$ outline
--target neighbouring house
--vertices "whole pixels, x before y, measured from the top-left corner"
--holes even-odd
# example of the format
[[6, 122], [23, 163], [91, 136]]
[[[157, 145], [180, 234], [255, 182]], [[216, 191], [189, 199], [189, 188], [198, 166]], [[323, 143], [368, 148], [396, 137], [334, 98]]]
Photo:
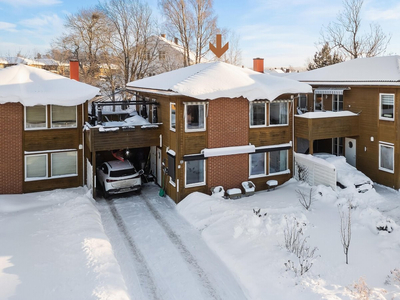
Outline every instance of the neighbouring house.
[[[309, 85], [292, 80], [261, 73], [220, 62], [199, 64], [133, 82], [127, 84], [127, 89], [135, 94], [138, 111], [152, 124], [137, 126], [129, 126], [118, 124], [111, 124], [108, 128], [97, 124], [86, 129], [88, 158], [94, 169], [102, 151], [132, 149], [145, 147], [149, 148], [147, 161], [160, 186], [165, 185], [166, 192], [173, 199], [178, 202], [190, 193], [198, 191], [210, 194], [211, 187], [222, 185], [225, 189], [240, 188], [243, 181], [251, 180], [256, 186], [257, 190], [267, 189], [266, 181], [271, 179], [276, 180], [281, 184], [292, 177], [293, 143], [293, 124], [294, 112], [293, 95], [313, 92]], [[117, 143], [112, 144], [111, 139]]]
[[294, 124], [295, 130], [295, 151], [301, 153], [308, 153], [312, 154], [322, 152], [345, 156], [348, 163], [356, 167], [372, 179], [377, 182], [396, 189], [400, 189], [400, 116], [399, 112], [400, 102], [400, 56], [388, 56], [384, 57], [361, 58], [302, 73], [291, 74], [287, 77], [309, 84], [313, 87], [313, 93], [301, 94], [296, 99], [297, 113]]
[[98, 94], [99, 89], [77, 81], [79, 77], [78, 62], [71, 62], [71, 68], [78, 69], [71, 73], [73, 80], [41, 69], [20, 64], [0, 70], [0, 110], [2, 117], [0, 121], [0, 134], [2, 138], [0, 163], [2, 167], [0, 175], [0, 194], [35, 192], [60, 188], [76, 187], [84, 185], [84, 170], [83, 135], [82, 128], [87, 117], [87, 101]]

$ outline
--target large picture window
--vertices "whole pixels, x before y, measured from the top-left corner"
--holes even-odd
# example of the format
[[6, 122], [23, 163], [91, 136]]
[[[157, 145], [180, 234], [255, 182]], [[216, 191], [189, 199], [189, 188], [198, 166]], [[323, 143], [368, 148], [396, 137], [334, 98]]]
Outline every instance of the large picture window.
[[67, 152], [63, 152], [53, 153], [51, 155], [51, 176], [60, 176], [77, 175], [77, 151], [71, 151]]
[[185, 131], [204, 131], [205, 129], [205, 105], [203, 104], [186, 104], [185, 107]]
[[25, 156], [25, 178], [27, 181], [32, 180], [38, 180], [47, 178], [47, 154], [39, 154], [37, 155], [33, 155]]
[[383, 144], [379, 144], [379, 169], [387, 172], [394, 173], [394, 147], [390, 145]]
[[52, 105], [51, 108], [51, 127], [54, 128], [76, 128], [77, 126], [77, 111], [76, 106], [64, 106]]
[[265, 126], [266, 124], [266, 103], [265, 103], [254, 102], [250, 103], [250, 126], [252, 127], [261, 126]]
[[176, 129], [176, 104], [174, 103], [170, 103], [170, 130], [175, 131]]
[[285, 172], [288, 170], [288, 151], [286, 150], [281, 150], [279, 151], [273, 151], [269, 152], [269, 174], [271, 174]]
[[394, 94], [380, 94], [380, 119], [387, 120], [394, 120]]
[[255, 153], [249, 155], [250, 172], [249, 176], [251, 177], [264, 176], [266, 175], [266, 168], [265, 170], [266, 162], [266, 153]]
[[42, 105], [38, 105], [30, 107], [25, 107], [25, 129], [43, 129], [47, 128], [47, 107]]
[[288, 104], [285, 102], [271, 102], [269, 108], [270, 106], [270, 125], [288, 125]]
[[185, 178], [185, 185], [186, 187], [203, 185], [205, 184], [205, 160], [195, 160], [193, 161], [186, 161], [185, 164], [185, 171], [186, 169]]

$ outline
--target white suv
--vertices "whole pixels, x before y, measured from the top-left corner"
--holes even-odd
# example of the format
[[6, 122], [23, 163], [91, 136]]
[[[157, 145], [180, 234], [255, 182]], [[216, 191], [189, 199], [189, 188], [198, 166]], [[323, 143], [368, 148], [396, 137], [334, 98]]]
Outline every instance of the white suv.
[[112, 194], [116, 194], [140, 190], [141, 188], [141, 176], [143, 173], [143, 169], [137, 172], [133, 165], [128, 161], [122, 161], [116, 160], [102, 163], [97, 170], [97, 179], [101, 186], [105, 198]]

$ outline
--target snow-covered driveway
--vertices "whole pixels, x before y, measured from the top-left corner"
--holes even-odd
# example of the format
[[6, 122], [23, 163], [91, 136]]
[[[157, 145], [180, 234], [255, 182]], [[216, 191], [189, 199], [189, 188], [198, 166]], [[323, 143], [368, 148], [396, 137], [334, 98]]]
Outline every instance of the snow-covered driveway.
[[144, 185], [142, 193], [138, 195], [115, 197], [110, 201], [100, 200], [97, 205], [101, 215], [104, 228], [113, 246], [114, 251], [121, 268], [131, 299], [203, 299], [246, 299], [242, 289], [225, 266], [208, 247], [202, 239], [200, 233], [191, 226], [178, 213], [172, 200], [158, 196], [159, 188], [153, 184]]

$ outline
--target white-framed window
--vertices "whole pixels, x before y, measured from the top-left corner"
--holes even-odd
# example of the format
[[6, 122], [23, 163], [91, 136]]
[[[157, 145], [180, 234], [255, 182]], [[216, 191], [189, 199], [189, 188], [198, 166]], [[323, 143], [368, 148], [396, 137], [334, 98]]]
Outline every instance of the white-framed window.
[[202, 160], [198, 160], [188, 161], [185, 162], [185, 187], [189, 187], [200, 186], [205, 185], [206, 178], [205, 173], [206, 175], [205, 161], [203, 158]]
[[33, 106], [29, 107], [25, 106], [25, 130], [46, 129], [47, 127], [47, 106], [43, 105], [35, 105], [37, 106]]
[[269, 167], [268, 169], [269, 175], [279, 173], [287, 173], [289, 169], [288, 168], [288, 150], [279, 150], [277, 151], [273, 151], [269, 152]]
[[263, 152], [261, 153], [257, 153], [249, 154], [249, 176], [250, 178], [264, 176], [266, 175], [266, 154], [267, 153]]
[[386, 94], [382, 93], [381, 92], [380, 97], [380, 98], [379, 119], [393, 121], [394, 119], [394, 114], [395, 110], [394, 105], [395, 99], [394, 94]]
[[48, 155], [46, 154], [37, 154], [33, 155], [26, 155], [25, 158], [25, 181], [37, 180], [46, 179], [48, 176], [48, 169], [47, 165], [48, 159]]
[[77, 163], [78, 165], [77, 158], [77, 151], [70, 151], [66, 152], [63, 152], [51, 153], [51, 176], [53, 177], [57, 177], [72, 176], [77, 175]]
[[344, 139], [343, 137], [339, 137], [337, 138], [333, 138], [332, 141], [332, 154], [333, 154], [337, 156], [342, 156], [343, 154], [343, 145]]
[[51, 127], [54, 128], [76, 128], [77, 126], [77, 107], [75, 106], [64, 106], [52, 105], [51, 108]]
[[380, 143], [379, 146], [379, 170], [385, 171], [390, 173], [394, 173], [394, 146], [392, 145]]
[[299, 94], [298, 97], [298, 109], [302, 112], [306, 112], [308, 111], [307, 94]]
[[270, 126], [279, 125], [288, 125], [288, 103], [286, 102], [271, 102], [269, 106], [269, 112], [270, 118], [269, 116], [270, 121], [269, 124]]
[[189, 104], [185, 104], [185, 132], [205, 131], [206, 129], [205, 105], [206, 104], [193, 104], [187, 103]]
[[250, 105], [250, 127], [262, 127], [267, 125], [266, 122], [266, 103], [264, 102], [251, 102]]
[[176, 104], [174, 103], [170, 103], [170, 130], [172, 131], [176, 131]]
[[343, 95], [339, 95], [336, 94], [332, 95], [332, 111], [338, 112], [339, 111], [343, 111]]

